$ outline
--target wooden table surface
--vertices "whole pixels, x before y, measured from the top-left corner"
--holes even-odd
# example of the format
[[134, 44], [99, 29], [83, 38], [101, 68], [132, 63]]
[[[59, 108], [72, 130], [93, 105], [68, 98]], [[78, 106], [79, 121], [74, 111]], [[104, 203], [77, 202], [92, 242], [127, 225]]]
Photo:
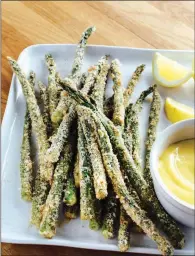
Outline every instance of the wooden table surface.
[[[118, 2], [120, 1], [84, 2], [38, 1], [12, 1], [2, 1], [2, 83], [1, 100], [2, 118], [5, 109], [9, 90], [12, 73], [6, 59], [7, 54], [17, 59], [20, 52], [26, 47], [33, 44], [52, 43], [77, 43], [81, 33], [86, 27], [93, 24], [97, 27], [97, 31], [90, 39], [89, 44], [111, 45], [146, 48], [185, 49], [194, 49], [194, 1], [144, 1]], [[2, 255], [51, 255], [88, 256], [92, 254], [95, 256], [101, 255], [108, 256], [119, 255], [119, 253], [111, 252], [102, 252], [62, 247], [25, 245], [2, 244]]]

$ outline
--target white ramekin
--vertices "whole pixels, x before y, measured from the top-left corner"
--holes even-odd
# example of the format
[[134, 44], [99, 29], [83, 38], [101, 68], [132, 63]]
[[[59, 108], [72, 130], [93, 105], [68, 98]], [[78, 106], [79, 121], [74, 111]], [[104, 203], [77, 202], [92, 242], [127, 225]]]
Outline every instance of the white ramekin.
[[191, 139], [195, 137], [194, 130], [195, 119], [190, 119], [188, 120], [182, 121], [172, 125], [167, 128], [157, 136], [157, 138], [152, 148], [150, 160], [150, 166], [155, 190], [158, 198], [162, 205], [165, 209], [174, 219], [183, 224], [189, 227], [195, 228], [195, 207], [181, 200], [171, 193], [165, 185], [162, 180], [159, 173], [158, 168], [159, 158], [165, 149], [171, 144], [182, 140]]

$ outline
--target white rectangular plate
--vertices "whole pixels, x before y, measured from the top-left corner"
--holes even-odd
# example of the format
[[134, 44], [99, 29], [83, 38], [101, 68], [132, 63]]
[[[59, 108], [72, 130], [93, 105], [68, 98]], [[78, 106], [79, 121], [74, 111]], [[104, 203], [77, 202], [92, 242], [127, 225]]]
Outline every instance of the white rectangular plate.
[[[1, 196], [2, 210], [1, 220], [2, 226], [2, 241], [5, 242], [29, 244], [42, 244], [68, 246], [83, 248], [118, 251], [116, 239], [110, 240], [105, 240], [100, 232], [91, 231], [88, 227], [88, 223], [77, 219], [67, 223], [57, 230], [56, 236], [52, 240], [45, 239], [39, 235], [37, 230], [29, 225], [31, 204], [21, 200], [20, 193], [20, 177], [19, 173], [20, 155], [20, 148], [22, 140], [23, 125], [25, 110], [25, 101], [21, 87], [15, 76], [13, 76], [11, 87], [2, 126], [2, 192]], [[122, 70], [124, 85], [126, 85], [136, 67], [142, 63], [146, 64], [146, 68], [137, 87], [133, 96], [134, 101], [142, 91], [152, 84], [152, 67], [151, 69], [152, 57], [155, 50], [124, 48], [120, 47], [88, 46], [86, 50], [83, 72], [92, 64], [96, 63], [101, 56], [108, 54], [113, 58], [118, 58], [122, 64]], [[56, 61], [57, 65], [57, 69], [63, 77], [70, 72], [75, 51], [75, 45], [36, 45], [24, 49], [19, 58], [19, 64], [27, 75], [31, 70], [35, 71], [38, 79], [47, 84], [47, 78], [48, 72], [44, 60], [45, 53], [51, 53]], [[194, 100], [194, 85], [192, 79], [188, 83], [178, 89], [167, 89], [159, 88], [163, 101], [166, 96], [172, 97], [183, 103], [193, 106]], [[147, 236], [138, 234], [132, 236], [130, 252], [134, 252], [148, 254], [159, 254], [154, 242], [150, 240]], [[192, 51], [175, 51], [159, 50], [165, 55], [179, 61], [187, 66], [190, 66], [194, 55]], [[175, 255], [194, 255], [194, 230], [189, 228], [182, 227], [186, 237], [186, 244], [184, 250], [175, 250]], [[149, 105], [147, 101], [142, 112], [141, 123], [141, 138], [143, 144], [147, 128]], [[159, 132], [169, 125], [162, 109], [159, 127]], [[109, 82], [106, 94], [111, 96], [112, 90], [112, 83]]]

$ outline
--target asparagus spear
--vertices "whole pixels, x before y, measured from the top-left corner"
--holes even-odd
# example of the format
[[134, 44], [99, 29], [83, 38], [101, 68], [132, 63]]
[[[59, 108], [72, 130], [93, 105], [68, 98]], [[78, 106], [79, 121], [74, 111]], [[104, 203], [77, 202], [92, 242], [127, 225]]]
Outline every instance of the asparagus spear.
[[[89, 91], [93, 85], [95, 81], [95, 79], [98, 73], [98, 66], [91, 66], [88, 70], [88, 75], [86, 79], [82, 89], [81, 88], [81, 92], [85, 95], [87, 95]], [[79, 168], [79, 153], [77, 152], [76, 160], [74, 168], [74, 175], [75, 183], [76, 187], [79, 187], [80, 185]], [[79, 146], [80, 145], [76, 146], [79, 147]]]
[[72, 157], [72, 151], [71, 147], [69, 143], [67, 143], [64, 149], [64, 155], [62, 156], [57, 164], [55, 171], [53, 180], [52, 185], [43, 210], [43, 215], [40, 227], [40, 234], [44, 236], [44, 237], [51, 238], [55, 235], [56, 231], [57, 222], [59, 217], [59, 208], [61, 201], [63, 190], [65, 180], [67, 179], [68, 173], [71, 167]]
[[49, 99], [48, 88], [40, 81], [39, 80], [38, 84], [40, 92], [40, 96], [43, 103], [43, 109], [44, 107], [43, 114], [43, 120], [47, 128], [47, 136], [49, 137], [52, 133], [52, 128], [50, 116], [49, 109]]
[[57, 106], [58, 102], [58, 90], [56, 84], [56, 64], [51, 54], [47, 54], [45, 57], [46, 64], [48, 68], [49, 73], [48, 80], [48, 86], [49, 100], [49, 104], [50, 116], [52, 115], [54, 111]]
[[88, 153], [86, 150], [86, 142], [82, 129], [81, 124], [79, 119], [78, 126], [78, 143], [79, 147], [78, 148], [79, 152], [80, 170], [80, 216], [81, 220], [87, 220], [91, 218], [91, 214], [90, 211], [92, 207], [93, 209], [93, 201], [92, 197], [93, 191], [91, 180], [92, 173], [92, 169]]
[[144, 178], [149, 185], [149, 186], [153, 187], [152, 176], [151, 178], [150, 167], [150, 154], [152, 146], [155, 140], [156, 136], [157, 125], [159, 121], [161, 104], [160, 94], [158, 92], [156, 88], [153, 93], [153, 99], [151, 105], [150, 113], [149, 118], [149, 124], [147, 136], [146, 144], [145, 162], [145, 166], [143, 174]]
[[49, 147], [49, 143], [47, 139], [47, 135], [46, 126], [43, 121], [42, 115], [41, 115], [34, 92], [32, 89], [30, 84], [19, 66], [16, 61], [9, 57], [8, 58], [9, 62], [12, 68], [19, 80], [21, 84], [23, 91], [25, 97], [27, 102], [27, 106], [29, 111], [32, 124], [32, 127], [35, 133], [37, 140], [39, 154], [40, 174], [42, 178], [48, 181], [50, 181], [53, 173], [53, 165], [52, 163], [48, 163], [45, 158], [46, 151], [47, 151]]
[[70, 133], [70, 127], [73, 122], [74, 118], [75, 120], [76, 114], [74, 104], [70, 107], [70, 109], [67, 115], [65, 115], [58, 129], [56, 134], [52, 137], [52, 143], [50, 147], [47, 151], [46, 156], [45, 156], [48, 162], [53, 163], [57, 162], [59, 158], [61, 151], [62, 153], [63, 146], [67, 140], [68, 137]]
[[120, 224], [118, 234], [118, 246], [120, 251], [123, 252], [127, 251], [129, 249], [130, 245], [130, 227], [132, 223], [132, 221], [126, 213], [126, 212], [122, 206], [121, 204], [120, 206]]
[[30, 151], [30, 147], [31, 127], [31, 122], [28, 110], [27, 109], [25, 116], [24, 122], [23, 137], [21, 149], [21, 157], [20, 168], [21, 188], [21, 195], [22, 199], [29, 201], [31, 201], [32, 197], [32, 193], [33, 169], [33, 163], [31, 159]]
[[126, 133], [131, 134], [130, 136], [132, 136], [132, 154], [133, 158], [138, 170], [141, 171], [141, 157], [140, 159], [141, 151], [140, 139], [139, 128], [139, 113], [141, 112], [143, 105], [144, 100], [149, 94], [153, 92], [156, 87], [156, 85], [152, 85], [154, 86], [150, 86], [147, 90], [143, 91], [138, 99], [134, 105], [132, 106], [129, 118], [128, 117], [129, 120], [126, 129]]
[[[22, 199], [29, 201], [33, 200], [32, 199], [33, 185], [32, 186], [33, 178], [33, 163], [31, 157], [31, 147], [30, 143], [31, 135], [31, 121], [29, 112], [27, 107], [25, 116], [24, 121], [23, 137], [21, 149], [21, 157], [20, 168], [21, 188], [21, 195]], [[34, 91], [35, 81], [35, 73], [31, 71], [29, 78], [29, 82]]]
[[80, 168], [80, 216], [81, 220], [90, 220], [90, 228], [95, 229], [97, 230], [100, 226], [101, 225], [100, 220], [101, 207], [100, 206], [97, 199], [95, 197], [95, 193], [94, 189], [92, 185], [92, 168], [88, 152], [86, 149], [87, 148], [87, 144], [82, 128], [81, 124], [79, 119], [78, 126], [78, 141], [79, 149], [78, 147], [79, 152]]
[[79, 118], [82, 122], [82, 127], [85, 137], [87, 144], [88, 151], [90, 155], [90, 161], [92, 165], [93, 172], [93, 176], [94, 186], [97, 200], [98, 199], [104, 199], [107, 195], [107, 184], [105, 171], [104, 166], [102, 160], [101, 154], [98, 147], [97, 141], [96, 134], [92, 127], [90, 125], [87, 120], [83, 120], [83, 112], [81, 109], [81, 116], [80, 113], [80, 108], [78, 105], [77, 111]]
[[112, 61], [111, 66], [111, 76], [113, 80], [114, 84], [113, 86], [114, 94], [114, 108], [113, 117], [112, 119], [114, 124], [123, 128], [124, 124], [125, 109], [124, 106], [123, 90], [122, 81], [122, 77], [120, 69], [120, 64], [119, 60], [116, 59]]
[[82, 87], [81, 91], [83, 95], [87, 95], [89, 92], [92, 86], [94, 85], [96, 77], [97, 77], [98, 73], [98, 65], [94, 65], [96, 66], [91, 66], [88, 70], [88, 75], [85, 81], [83, 88]]
[[145, 68], [145, 65], [143, 64], [139, 66], [138, 66], [134, 72], [131, 78], [131, 80], [130, 80], [126, 89], [124, 92], [124, 104], [125, 108], [127, 107], [129, 103], [129, 99], [131, 96], [133, 92], [135, 87], [139, 80], [141, 75]]
[[[72, 68], [72, 78], [76, 80], [77, 80], [78, 77], [80, 77], [80, 74], [83, 62], [84, 57], [84, 53], [88, 38], [92, 35], [91, 34], [97, 29], [93, 26], [88, 28], [82, 33], [82, 34], [81, 38], [77, 47], [76, 53]], [[78, 84], [78, 82], [75, 83]]]
[[96, 82], [94, 86], [94, 88], [91, 96], [96, 103], [96, 104], [98, 108], [99, 109], [103, 111], [103, 106], [104, 96], [106, 81], [108, 73], [109, 67], [108, 61], [107, 60], [108, 56], [103, 56], [98, 62], [99, 73], [97, 77]]
[[78, 103], [83, 105], [92, 110], [98, 117], [106, 128], [107, 131], [111, 139], [114, 149], [117, 154], [120, 161], [122, 167], [125, 171], [128, 176], [131, 183], [139, 195], [149, 213], [161, 227], [166, 234], [169, 238], [173, 245], [177, 248], [183, 248], [185, 242], [184, 235], [176, 223], [164, 210], [160, 204], [153, 189], [154, 188], [149, 187], [143, 178], [140, 174], [133, 162], [133, 160], [129, 154], [127, 149], [124, 144], [124, 140], [122, 138], [120, 133], [113, 124], [102, 112], [98, 111], [96, 107], [80, 93], [76, 91], [62, 83], [63, 88], [69, 92], [71, 97]]
[[113, 190], [109, 190], [108, 195], [108, 196], [105, 201], [105, 210], [103, 219], [102, 232], [103, 236], [108, 239], [114, 238], [114, 237], [116, 233], [116, 228], [118, 213], [117, 215], [118, 207], [118, 200]]
[[74, 180], [73, 173], [71, 172], [70, 171], [69, 175], [68, 179], [67, 179], [65, 187], [64, 192], [63, 202], [68, 206], [72, 206], [76, 204], [77, 202], [77, 192]]
[[[111, 76], [113, 80], [114, 84], [113, 88], [114, 92], [113, 101], [113, 114], [112, 118], [113, 122], [116, 126], [122, 130], [124, 125], [124, 118], [125, 114], [124, 103], [123, 93], [122, 80], [122, 76], [120, 70], [120, 62], [116, 59], [117, 60], [113, 60], [111, 64]], [[116, 214], [114, 214], [117, 210], [117, 204], [112, 204], [113, 208], [111, 209], [111, 213], [108, 225], [109, 228], [110, 224], [112, 228], [114, 227], [113, 224], [116, 218]], [[108, 239], [110, 235], [110, 237], [111, 239], [114, 235], [114, 230], [110, 232], [107, 231], [110, 231], [106, 229], [104, 230], [103, 231], [103, 235], [105, 232], [105, 237], [107, 233]], [[121, 227], [120, 225], [119, 230], [120, 231], [123, 227], [124, 226]], [[108, 198], [108, 202], [111, 200], [112, 203], [112, 199]]]
[[129, 194], [128, 190], [124, 182], [120, 169], [117, 157], [113, 153], [111, 144], [107, 133], [100, 121], [97, 118], [92, 111], [88, 109], [83, 107], [84, 108], [85, 116], [88, 120], [94, 119], [98, 130], [99, 140], [98, 140], [102, 155], [105, 167], [109, 177], [110, 178], [115, 192], [119, 198], [120, 202], [123, 206], [127, 213], [137, 225], [139, 225], [148, 236], [156, 242], [160, 251], [165, 255], [172, 255], [173, 249], [171, 245], [167, 239], [160, 234], [158, 230], [153, 223], [147, 216], [146, 212], [140, 208], [139, 204], [136, 202], [137, 198], [135, 200], [133, 192]]

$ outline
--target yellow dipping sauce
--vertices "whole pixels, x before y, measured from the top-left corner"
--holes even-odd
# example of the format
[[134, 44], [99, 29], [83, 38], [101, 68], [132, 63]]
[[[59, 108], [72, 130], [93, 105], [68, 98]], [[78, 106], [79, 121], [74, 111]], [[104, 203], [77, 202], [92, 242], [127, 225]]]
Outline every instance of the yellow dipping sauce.
[[194, 181], [195, 177], [194, 162], [194, 139], [189, 139], [191, 140], [186, 140], [175, 143], [169, 146], [163, 153], [159, 159], [159, 172], [162, 179], [164, 183], [169, 190], [173, 194], [178, 198], [185, 202], [190, 204], [194, 206], [195, 201], [194, 200], [195, 194], [194, 185], [195, 187]]

